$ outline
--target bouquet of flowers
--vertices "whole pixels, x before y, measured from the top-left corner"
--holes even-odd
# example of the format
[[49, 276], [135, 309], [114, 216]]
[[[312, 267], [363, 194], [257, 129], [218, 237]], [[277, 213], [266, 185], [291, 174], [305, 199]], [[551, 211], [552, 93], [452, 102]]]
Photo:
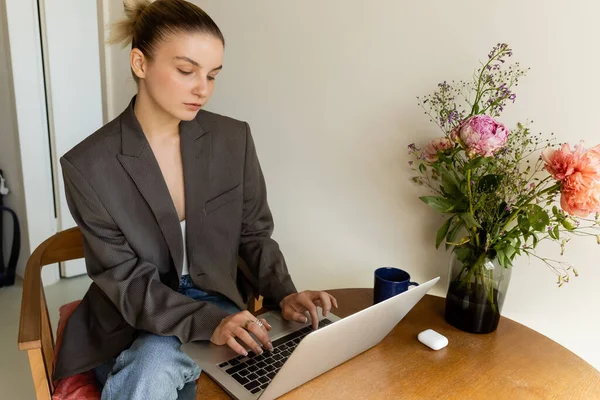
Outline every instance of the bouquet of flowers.
[[600, 243], [600, 145], [587, 149], [583, 142], [575, 145], [563, 144], [556, 148], [552, 136], [547, 139], [530, 131], [531, 122], [521, 123], [511, 130], [498, 120], [507, 103], [516, 101], [514, 89], [526, 72], [516, 63], [508, 65], [507, 60], [513, 54], [507, 44], [498, 44], [490, 52], [486, 63], [477, 70], [472, 82], [440, 83], [434, 93], [418, 99], [419, 105], [444, 134], [423, 147], [412, 144], [408, 146], [413, 159], [409, 163], [415, 173], [414, 182], [428, 188], [432, 193], [419, 199], [446, 217], [436, 236], [436, 248], [442, 244], [453, 249], [450, 281], [446, 303], [446, 320], [461, 329], [473, 332], [495, 331], [515, 256], [526, 255], [540, 259], [556, 273], [559, 286], [569, 281], [569, 276], [579, 274], [569, 264], [537, 255], [535, 250], [539, 243], [546, 240], [556, 241], [563, 251], [571, 236], [592, 236]]

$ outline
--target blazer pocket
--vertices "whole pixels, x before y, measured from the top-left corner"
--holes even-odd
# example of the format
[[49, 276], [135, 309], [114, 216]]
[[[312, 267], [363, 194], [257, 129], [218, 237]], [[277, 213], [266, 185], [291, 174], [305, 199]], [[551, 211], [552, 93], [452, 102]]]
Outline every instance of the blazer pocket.
[[209, 214], [226, 204], [227, 204], [235, 200], [241, 196], [243, 192], [241, 183], [231, 189], [206, 202], [205, 205], [205, 214]]

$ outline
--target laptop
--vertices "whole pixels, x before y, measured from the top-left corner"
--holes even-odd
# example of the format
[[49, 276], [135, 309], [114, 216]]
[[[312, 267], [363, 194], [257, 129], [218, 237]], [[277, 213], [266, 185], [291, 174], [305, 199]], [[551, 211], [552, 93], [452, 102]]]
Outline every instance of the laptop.
[[438, 281], [438, 277], [391, 298], [342, 319], [330, 313], [325, 318], [318, 307], [319, 328], [313, 331], [310, 322], [303, 324], [284, 320], [279, 311], [271, 311], [258, 316], [265, 319], [273, 327], [269, 333], [274, 349], [270, 352], [265, 350], [261, 356], [249, 351], [249, 356], [241, 356], [226, 346], [217, 346], [208, 341], [202, 341], [186, 343], [180, 348], [187, 354], [232, 397], [238, 400], [273, 400], [378, 344], [422, 298]]

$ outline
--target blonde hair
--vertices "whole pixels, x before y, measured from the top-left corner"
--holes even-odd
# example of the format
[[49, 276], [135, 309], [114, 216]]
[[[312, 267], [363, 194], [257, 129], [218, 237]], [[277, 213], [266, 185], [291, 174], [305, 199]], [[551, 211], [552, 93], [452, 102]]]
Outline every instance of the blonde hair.
[[108, 41], [109, 44], [120, 44], [124, 47], [131, 43], [131, 48], [138, 48], [147, 58], [152, 59], [156, 45], [168, 35], [173, 33], [188, 32], [196, 32], [210, 34], [221, 40], [225, 44], [224, 37], [215, 22], [199, 7], [185, 0], [124, 0], [125, 18], [113, 24]]

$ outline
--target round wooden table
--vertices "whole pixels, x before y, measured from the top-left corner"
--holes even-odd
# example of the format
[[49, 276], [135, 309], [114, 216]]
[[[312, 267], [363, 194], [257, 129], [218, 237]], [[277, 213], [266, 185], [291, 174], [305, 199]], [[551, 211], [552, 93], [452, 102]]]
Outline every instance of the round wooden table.
[[[465, 333], [447, 324], [443, 318], [444, 298], [426, 295], [380, 344], [286, 394], [281, 399], [508, 399], [600, 399], [600, 373], [579, 357], [550, 339], [512, 320], [502, 317], [497, 332], [483, 335]], [[333, 311], [337, 316], [346, 317], [369, 306], [373, 303], [372, 289], [340, 289], [327, 291], [337, 298], [339, 309]], [[449, 338], [449, 346], [439, 351], [430, 350], [417, 340], [417, 333], [429, 328], [433, 329]], [[204, 373], [199, 380], [197, 399], [230, 399], [227, 395]]]

